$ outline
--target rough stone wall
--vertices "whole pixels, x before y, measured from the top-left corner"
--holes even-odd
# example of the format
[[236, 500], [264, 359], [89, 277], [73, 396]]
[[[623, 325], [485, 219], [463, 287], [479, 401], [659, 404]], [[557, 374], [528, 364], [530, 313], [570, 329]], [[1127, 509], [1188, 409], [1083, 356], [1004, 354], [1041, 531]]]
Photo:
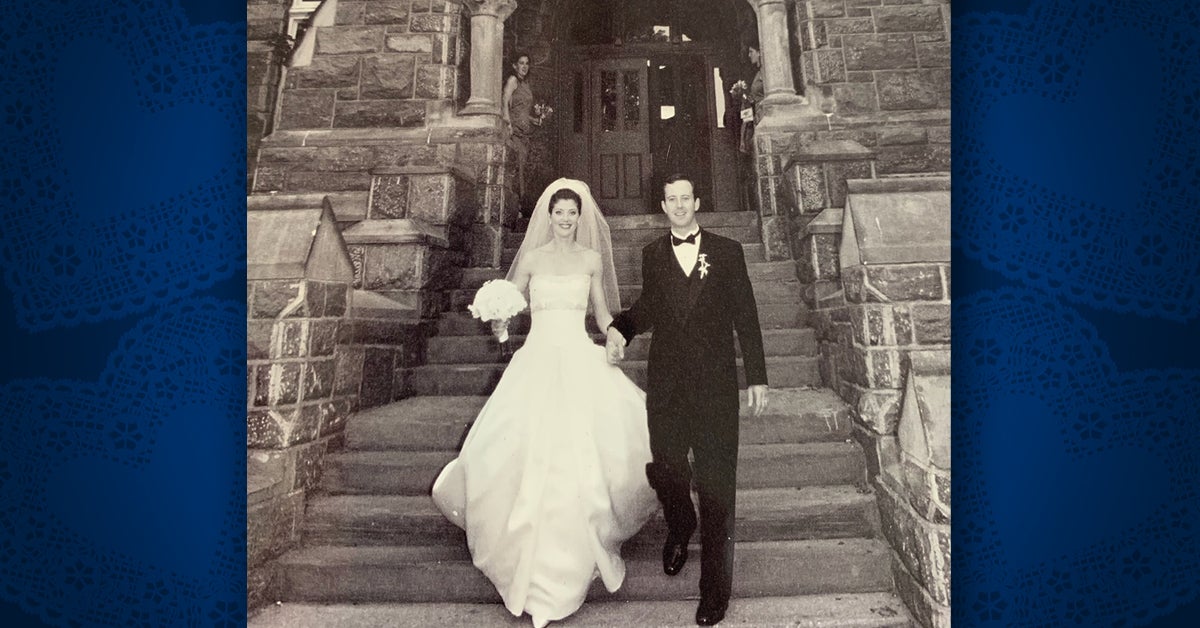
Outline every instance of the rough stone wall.
[[804, 77], [805, 91], [815, 108], [833, 113], [832, 128], [805, 131], [805, 140], [851, 139], [877, 152], [879, 174], [934, 172], [949, 171], [950, 65], [950, 6], [948, 0], [804, 0], [791, 7], [791, 34], [797, 55], [793, 59]]
[[784, 176], [786, 166], [790, 158], [791, 132], [769, 133], [756, 131], [754, 139], [754, 172], [756, 184], [754, 196], [757, 201], [757, 211], [761, 218], [762, 237], [768, 261], [791, 258], [790, 239], [794, 228], [788, 218], [788, 213], [795, 211], [797, 207], [788, 202], [787, 182]]
[[841, 279], [844, 291], [844, 303], [836, 296], [825, 299], [813, 313], [820, 343], [822, 379], [854, 407], [863, 427], [876, 435], [894, 435], [899, 417], [908, 354], [913, 351], [948, 350], [950, 335], [950, 263], [882, 264], [843, 269]]
[[[914, 248], [899, 255], [905, 261], [848, 263], [844, 253], [845, 198], [841, 206], [824, 208], [803, 230], [797, 258], [798, 273], [810, 284], [804, 297], [820, 348], [822, 380], [852, 406], [856, 437], [864, 447], [879, 506], [883, 533], [892, 548], [892, 562], [897, 591], [922, 626], [950, 626], [950, 307], [951, 271], [948, 254], [923, 256], [921, 246], [942, 237], [948, 252], [948, 219], [943, 232], [911, 238]], [[949, 193], [949, 177], [898, 177], [868, 182], [878, 191], [921, 194], [931, 191]], [[910, 212], [922, 203], [897, 201], [894, 216], [918, 223]], [[881, 230], [904, 232], [904, 227], [888, 223], [885, 216]]]
[[317, 27], [315, 52], [310, 65], [290, 68], [280, 106], [279, 129], [419, 127], [444, 108], [451, 107], [458, 95], [459, 43], [464, 20], [459, 3], [436, 0], [382, 0], [370, 2], [339, 0], [334, 26]]
[[280, 80], [283, 55], [272, 44], [271, 38], [286, 34], [289, 0], [248, 0], [247, 13], [247, 186], [248, 190], [257, 164], [258, 149], [261, 139], [271, 131], [271, 125]]
[[892, 569], [898, 593], [923, 626], [950, 627], [951, 548], [950, 529], [951, 482], [950, 429], [950, 361], [947, 349], [912, 355], [896, 438], [882, 439], [880, 448], [881, 468], [876, 485], [883, 534], [892, 547]]
[[279, 108], [277, 132], [264, 140], [259, 153], [253, 188], [254, 193], [371, 193], [369, 209], [353, 217], [337, 216], [344, 227], [369, 216], [373, 219], [424, 218], [397, 201], [397, 186], [378, 188], [388, 182], [378, 174], [399, 168], [423, 167], [463, 173], [472, 189], [460, 192], [458, 198], [479, 211], [464, 231], [479, 235], [480, 242], [453, 241], [450, 245], [472, 254], [471, 263], [486, 266], [498, 263], [499, 225], [515, 223], [516, 198], [508, 172], [512, 169], [512, 157], [499, 130], [457, 116], [457, 111], [465, 101], [469, 66], [469, 18], [459, 3], [440, 0], [339, 0], [333, 25], [315, 27], [315, 46], [309, 64], [288, 68]]
[[356, 310], [340, 329], [337, 389], [354, 395], [357, 402], [352, 411], [379, 406], [411, 396], [412, 392], [409, 383], [412, 367], [424, 363], [422, 350], [428, 331], [419, 323], [399, 319], [385, 311]]
[[[847, 192], [847, 179], [872, 179], [875, 171], [874, 153], [857, 143], [849, 140], [825, 141], [811, 141], [796, 134], [791, 137], [791, 142], [784, 155], [772, 159], [771, 167], [786, 157], [780, 170], [782, 175], [772, 191], [779, 222], [787, 225], [786, 244], [797, 263], [797, 276], [805, 285], [804, 303], [811, 309], [816, 308], [816, 299], [841, 289], [837, 279], [837, 240], [841, 225], [841, 209], [845, 207]], [[836, 221], [836, 231], [813, 233], [820, 225], [831, 220]]]
[[500, 253], [500, 232], [493, 224], [479, 223], [486, 192], [457, 171], [448, 172], [441, 168], [381, 168], [372, 174], [372, 198], [366, 219], [344, 231], [354, 271], [354, 286], [386, 298], [411, 311], [414, 318], [435, 318], [446, 306], [446, 290], [457, 286], [463, 267], [474, 261], [483, 267]]
[[248, 438], [248, 601], [252, 607], [268, 601], [275, 582], [271, 560], [298, 543], [305, 496], [317, 483], [324, 454], [343, 433], [345, 422], [354, 405], [353, 389], [345, 385], [347, 372], [338, 370], [346, 358], [336, 342], [347, 311], [350, 291], [348, 283], [296, 279], [248, 280], [247, 362]]

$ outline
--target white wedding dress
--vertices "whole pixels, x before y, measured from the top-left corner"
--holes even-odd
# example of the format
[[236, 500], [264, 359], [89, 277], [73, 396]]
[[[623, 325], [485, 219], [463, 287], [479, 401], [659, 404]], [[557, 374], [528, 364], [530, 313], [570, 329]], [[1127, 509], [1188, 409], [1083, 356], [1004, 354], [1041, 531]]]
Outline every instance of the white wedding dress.
[[529, 613], [536, 627], [570, 616], [583, 604], [591, 582], [598, 574], [608, 591], [616, 591], [623, 582], [626, 568], [619, 554], [621, 543], [636, 533], [659, 506], [646, 478], [645, 465], [651, 461], [644, 394], [620, 369], [607, 363], [604, 348], [595, 344], [583, 326], [591, 279], [585, 274], [555, 275], [538, 274], [529, 281], [532, 326], [524, 345], [515, 352], [496, 388], [474, 422], [458, 456], [442, 470], [432, 489], [434, 502], [448, 519], [465, 529], [474, 564], [493, 582], [511, 614]]

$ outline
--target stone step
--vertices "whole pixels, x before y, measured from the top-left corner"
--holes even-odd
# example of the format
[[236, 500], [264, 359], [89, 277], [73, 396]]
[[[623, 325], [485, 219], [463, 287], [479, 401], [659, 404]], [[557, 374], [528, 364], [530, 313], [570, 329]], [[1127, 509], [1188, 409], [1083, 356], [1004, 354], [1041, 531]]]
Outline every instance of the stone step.
[[[493, 603], [331, 604], [284, 603], [265, 608], [248, 619], [249, 628], [377, 628], [381, 626], [428, 626], [451, 627], [506, 626], [525, 628], [529, 625], [529, 617], [513, 617], [502, 605]], [[730, 627], [783, 628], [908, 628], [916, 626], [902, 601], [892, 593], [845, 593], [780, 597], [734, 598], [722, 626]], [[694, 626], [695, 601], [680, 600], [660, 601], [629, 600], [588, 603], [568, 618], [553, 625], [565, 628], [611, 628], [617, 626], [642, 626], [660, 628], [681, 628]]]
[[[470, 364], [430, 364], [413, 369], [411, 381], [413, 392], [417, 395], [479, 395], [490, 394], [500, 379], [506, 365], [502, 363]], [[811, 356], [774, 356], [766, 358], [768, 382], [773, 386], [783, 388], [810, 387], [814, 388], [822, 386], [818, 365], [818, 358]], [[646, 385], [646, 361], [626, 359], [618, 365], [636, 384], [644, 389]], [[740, 387], [745, 387], [745, 376], [739, 359], [738, 375]]]
[[[748, 273], [752, 281], [796, 281], [795, 263], [789, 260], [770, 262], [753, 262], [747, 264]], [[507, 272], [507, 268], [502, 269], [484, 268], [468, 268], [464, 270], [460, 288], [476, 289], [488, 280], [504, 278]], [[623, 285], [640, 283], [642, 278], [640, 260], [633, 264], [616, 266], [616, 271], [619, 284]]]
[[[421, 396], [408, 399], [356, 413], [348, 420], [345, 433], [347, 450], [457, 451], [464, 436], [488, 398], [484, 396], [458, 396], [436, 397]], [[851, 424], [848, 406], [830, 389], [795, 389], [777, 388], [770, 391], [768, 407], [762, 416], [752, 417], [746, 406], [746, 394], [743, 390], [740, 395], [741, 420], [739, 426], [739, 442], [744, 445], [839, 441], [849, 439]]]
[[[345, 546], [312, 546], [287, 553], [279, 559], [283, 602], [379, 603], [384, 602], [447, 602], [494, 603], [500, 599], [491, 582], [468, 560], [456, 559], [462, 551], [454, 547]], [[798, 541], [737, 542], [732, 593], [737, 598], [881, 592], [891, 590], [890, 551], [885, 542], [873, 539], [823, 539]], [[700, 560], [689, 560], [676, 578], [663, 575], [660, 556], [628, 559], [625, 583], [616, 593], [607, 593], [600, 581], [594, 581], [587, 597], [594, 601], [623, 600], [684, 600], [696, 598]]]
[[[806, 328], [807, 308], [801, 303], [766, 303], [758, 305], [760, 327], [764, 330], [771, 329], [789, 329]], [[469, 312], [451, 310], [442, 313], [437, 324], [437, 335], [442, 336], [473, 335], [491, 335], [490, 325], [472, 317]], [[523, 312], [512, 319], [509, 326], [510, 334], [524, 334], [528, 332], [530, 324], [529, 312]], [[599, 333], [592, 316], [585, 316], [585, 326], [589, 333]]]
[[[430, 338], [425, 358], [429, 364], [484, 363], [501, 362], [507, 360], [501, 356], [499, 344], [492, 336], [475, 335], [471, 336], [435, 336]], [[807, 328], [796, 329], [767, 329], [762, 332], [764, 351], [767, 356], [818, 356], [814, 330]], [[636, 336], [626, 349], [626, 360], [647, 360], [651, 335]], [[510, 335], [509, 349], [514, 351], [522, 346], [526, 335]], [[597, 333], [592, 338], [601, 345], [605, 337]], [[740, 346], [737, 353], [740, 357]]]
[[[311, 545], [446, 545], [462, 548], [461, 559], [468, 559], [465, 532], [444, 517], [428, 496], [374, 495], [327, 495], [317, 497], [308, 502], [303, 531], [304, 543]], [[741, 541], [796, 540], [823, 538], [875, 538], [879, 536], [874, 495], [861, 493], [852, 486], [815, 486], [796, 489], [757, 489], [737, 492], [736, 538]], [[667, 530], [660, 512], [624, 545], [627, 555], [651, 557], [660, 552]]]
[[[614, 243], [613, 257], [615, 266], [641, 265], [642, 244], [623, 244], [618, 246]], [[746, 261], [750, 263], [766, 261], [764, 245], [760, 243], [743, 243], [743, 249]], [[501, 264], [505, 269], [511, 264], [517, 251], [517, 247], [505, 247], [502, 252]]]
[[[804, 286], [797, 281], [760, 280], [751, 282], [755, 296], [756, 304], [760, 305], [789, 303], [798, 304], [802, 302], [801, 292]], [[449, 290], [449, 309], [461, 311], [473, 302], [477, 289], [472, 287]], [[638, 284], [631, 285], [618, 285], [622, 306], [627, 307], [636, 301], [641, 292], [642, 286]]]
[[[854, 484], [862, 482], [865, 465], [861, 447], [853, 442], [809, 442], [811, 443], [740, 445], [737, 483], [740, 488], [784, 488]], [[330, 494], [428, 495], [440, 469], [457, 455], [455, 451], [343, 451], [327, 455], [321, 489]]]

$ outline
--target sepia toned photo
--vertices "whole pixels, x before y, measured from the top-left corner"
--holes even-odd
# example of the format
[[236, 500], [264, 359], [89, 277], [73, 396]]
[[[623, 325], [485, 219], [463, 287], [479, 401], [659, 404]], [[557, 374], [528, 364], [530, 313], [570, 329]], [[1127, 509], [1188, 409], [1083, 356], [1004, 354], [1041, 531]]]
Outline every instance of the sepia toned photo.
[[950, 625], [950, 2], [942, 0], [247, 0], [247, 596], [250, 626], [765, 626], [944, 627]]

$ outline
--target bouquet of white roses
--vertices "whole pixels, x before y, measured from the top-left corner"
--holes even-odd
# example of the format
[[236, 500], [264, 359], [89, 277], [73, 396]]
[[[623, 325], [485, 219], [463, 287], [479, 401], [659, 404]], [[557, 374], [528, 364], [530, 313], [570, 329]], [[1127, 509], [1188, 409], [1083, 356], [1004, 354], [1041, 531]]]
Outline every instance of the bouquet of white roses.
[[467, 308], [475, 318], [492, 323], [493, 330], [499, 342], [504, 343], [508, 340], [507, 321], [527, 307], [527, 303], [524, 297], [514, 284], [504, 279], [496, 279], [485, 282], [476, 293], [473, 303]]
[[745, 96], [748, 91], [748, 86], [744, 80], [738, 80], [730, 87], [729, 93], [740, 102], [743, 96]]

